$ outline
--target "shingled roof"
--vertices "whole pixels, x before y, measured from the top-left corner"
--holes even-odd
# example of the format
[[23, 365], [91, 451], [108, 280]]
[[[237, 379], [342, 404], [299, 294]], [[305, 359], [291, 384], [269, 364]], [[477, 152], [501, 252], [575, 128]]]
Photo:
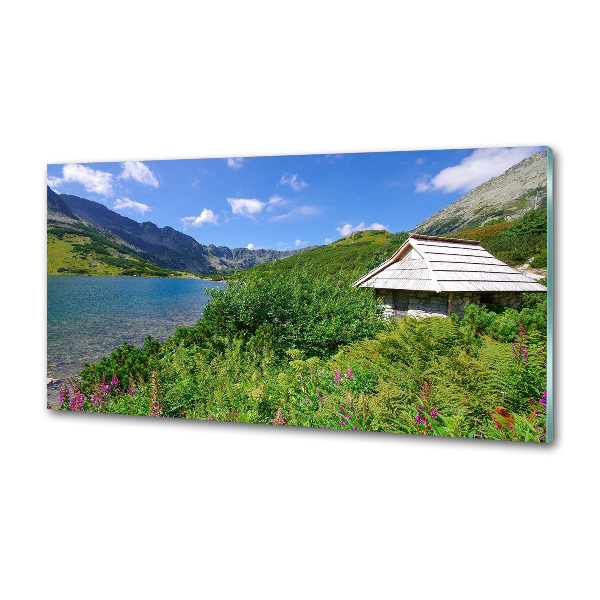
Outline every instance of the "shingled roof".
[[546, 288], [533, 279], [508, 266], [481, 247], [477, 241], [412, 234], [402, 246], [392, 257], [352, 284], [355, 287], [364, 287], [401, 290], [443, 292], [546, 292]]

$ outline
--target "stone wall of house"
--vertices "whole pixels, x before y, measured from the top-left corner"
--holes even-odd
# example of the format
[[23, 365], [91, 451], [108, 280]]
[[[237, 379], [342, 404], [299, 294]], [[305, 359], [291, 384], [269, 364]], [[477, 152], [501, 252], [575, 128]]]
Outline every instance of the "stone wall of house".
[[400, 318], [406, 316], [447, 316], [448, 312], [448, 294], [442, 293], [438, 294], [430, 292], [420, 291], [388, 290], [376, 289], [376, 297], [382, 299], [384, 306], [384, 316]]
[[502, 293], [498, 293], [490, 294], [491, 297], [489, 303], [497, 304], [505, 306], [516, 309], [520, 308], [522, 301], [522, 292], [504, 292]]
[[480, 300], [481, 294], [473, 292], [453, 292], [451, 300], [451, 313], [455, 313], [460, 317], [464, 317], [464, 310], [467, 303], [474, 304], [480, 304]]
[[[382, 299], [384, 306], [384, 316], [400, 318], [406, 316], [448, 316], [448, 310], [449, 294], [424, 291], [411, 291], [376, 289], [376, 297]], [[521, 301], [521, 292], [510, 292], [484, 294], [473, 292], [453, 292], [451, 300], [451, 312], [464, 317], [464, 310], [467, 303], [474, 304], [498, 304], [514, 308], [519, 308]]]

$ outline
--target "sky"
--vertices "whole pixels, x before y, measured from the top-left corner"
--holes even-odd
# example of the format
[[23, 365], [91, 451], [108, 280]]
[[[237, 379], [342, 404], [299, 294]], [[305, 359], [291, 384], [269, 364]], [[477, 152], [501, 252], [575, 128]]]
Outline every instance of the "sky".
[[265, 157], [245, 157], [48, 165], [48, 186], [56, 192], [70, 194], [99, 202], [118, 213], [140, 222], [151, 221], [160, 227], [170, 226], [193, 237], [202, 244], [255, 249], [262, 248], [285, 250], [330, 243], [355, 231], [367, 229], [385, 229], [394, 233], [410, 230], [422, 221], [490, 178], [501, 174], [510, 167], [546, 147], [501, 148], [279, 156]]

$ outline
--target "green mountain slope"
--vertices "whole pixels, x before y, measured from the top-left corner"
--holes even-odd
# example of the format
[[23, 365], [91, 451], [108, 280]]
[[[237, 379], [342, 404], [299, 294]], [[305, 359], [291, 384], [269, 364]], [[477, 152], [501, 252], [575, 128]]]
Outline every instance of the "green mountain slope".
[[488, 225], [461, 231], [447, 235], [450, 237], [479, 240], [483, 247], [499, 259], [512, 266], [516, 266], [528, 262], [534, 268], [546, 268], [547, 244], [547, 209], [544, 205], [535, 210], [531, 210], [516, 220], [495, 222]]
[[[241, 273], [241, 277], [261, 274], [265, 275], [290, 272], [297, 270], [305, 270], [316, 276], [333, 276], [349, 282], [357, 279], [389, 258], [395, 253], [409, 236], [407, 232], [392, 234], [386, 231], [360, 231], [326, 246], [320, 246], [298, 255], [254, 267]], [[537, 268], [546, 268], [547, 213], [545, 204], [537, 210], [531, 210], [521, 217], [511, 221], [495, 222], [489, 225], [460, 231], [447, 236], [452, 237], [480, 240], [483, 247], [501, 260], [512, 266], [519, 265], [534, 259], [530, 266]]]
[[245, 272], [253, 274], [260, 273], [273, 273], [291, 271], [297, 269], [304, 269], [318, 276], [335, 276], [350, 282], [364, 274], [391, 256], [402, 244], [408, 237], [407, 231], [395, 234], [385, 231], [368, 231], [360, 231], [326, 246], [320, 246], [297, 255], [263, 265], [256, 266]]
[[193, 274], [180, 270], [168, 269], [155, 264], [134, 253], [131, 249], [112, 240], [80, 221], [75, 221], [69, 224], [49, 220], [47, 232], [47, 274], [122, 276], [185, 277]]

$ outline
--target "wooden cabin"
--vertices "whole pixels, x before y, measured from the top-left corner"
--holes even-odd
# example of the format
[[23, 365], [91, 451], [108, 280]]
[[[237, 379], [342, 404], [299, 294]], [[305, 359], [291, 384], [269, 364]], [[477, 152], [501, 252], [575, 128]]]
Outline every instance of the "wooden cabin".
[[396, 317], [413, 316], [447, 316], [453, 313], [463, 316], [466, 303], [477, 304], [494, 304], [517, 308], [521, 305], [523, 292], [547, 292], [546, 288], [533, 279], [510, 267], [485, 250], [478, 241], [411, 234], [409, 238], [392, 257], [352, 284], [353, 287], [375, 288], [376, 297], [383, 299], [386, 315]]

